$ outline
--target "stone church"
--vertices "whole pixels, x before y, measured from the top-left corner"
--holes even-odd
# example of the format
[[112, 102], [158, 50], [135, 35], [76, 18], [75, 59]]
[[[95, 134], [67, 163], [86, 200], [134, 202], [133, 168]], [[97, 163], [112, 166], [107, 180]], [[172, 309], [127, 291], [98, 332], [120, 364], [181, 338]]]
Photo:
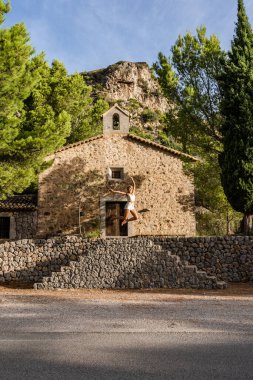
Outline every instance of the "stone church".
[[[195, 235], [194, 198], [194, 188], [192, 178], [186, 175], [183, 168], [183, 160], [196, 160], [190, 156], [139, 137], [129, 134], [130, 121], [128, 112], [122, 109], [116, 104], [103, 115], [103, 135], [63, 147], [48, 159], [54, 159], [53, 165], [41, 174], [39, 182], [38, 207], [38, 236], [61, 234], [69, 234], [81, 232], [86, 234], [95, 231], [103, 237], [110, 236], [159, 235]], [[125, 191], [127, 186], [130, 182], [129, 175], [134, 178], [137, 186], [136, 197], [136, 209], [140, 216], [139, 220], [121, 227], [121, 220], [114, 218], [123, 215], [126, 197], [113, 194], [108, 190], [112, 188]]]
[[[184, 172], [183, 161], [197, 161], [194, 157], [129, 133], [130, 123], [129, 113], [116, 104], [103, 115], [103, 134], [80, 142], [65, 146], [50, 156], [47, 160], [53, 160], [53, 164], [40, 175], [39, 182], [37, 207], [27, 201], [27, 206], [20, 210], [15, 209], [15, 198], [12, 202], [13, 209], [9, 208], [6, 201], [0, 203], [0, 238], [41, 237], [81, 233], [87, 236], [98, 236], [102, 237], [119, 236], [154, 235], [184, 235], [191, 236], [195, 235], [194, 192], [193, 179]], [[125, 192], [127, 185], [131, 183], [130, 176], [134, 178], [136, 185], [136, 209], [140, 216], [137, 221], [131, 222], [122, 227], [120, 218], [124, 213], [124, 207], [127, 201], [126, 197], [109, 192], [111, 188]], [[23, 222], [22, 233], [18, 233], [16, 220], [21, 220], [17, 216], [23, 213], [26, 217]], [[33, 226], [29, 230], [25, 228], [26, 223]], [[29, 211], [33, 222], [29, 220]], [[5, 231], [1, 236], [1, 229]]]

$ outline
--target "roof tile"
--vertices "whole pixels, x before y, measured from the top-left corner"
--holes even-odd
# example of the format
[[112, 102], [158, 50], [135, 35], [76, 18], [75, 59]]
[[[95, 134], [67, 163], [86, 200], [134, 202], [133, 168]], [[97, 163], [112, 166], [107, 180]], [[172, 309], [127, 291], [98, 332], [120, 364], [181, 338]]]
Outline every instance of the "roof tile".
[[0, 202], [0, 211], [32, 211], [36, 210], [37, 206], [37, 196], [32, 194], [29, 194], [25, 195], [16, 195], [1, 201]]

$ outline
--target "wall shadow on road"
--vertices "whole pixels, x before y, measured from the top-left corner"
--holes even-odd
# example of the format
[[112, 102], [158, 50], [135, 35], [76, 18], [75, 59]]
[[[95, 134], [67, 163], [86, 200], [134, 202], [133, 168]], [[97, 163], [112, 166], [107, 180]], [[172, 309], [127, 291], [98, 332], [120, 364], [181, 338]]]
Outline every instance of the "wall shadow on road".
[[178, 338], [167, 336], [161, 338], [152, 336], [148, 338], [144, 335], [120, 335], [112, 337], [104, 336], [85, 335], [81, 338], [76, 335], [67, 336], [63, 334], [52, 334], [48, 336], [34, 333], [26, 335], [16, 336], [14, 340], [5, 339], [5, 343], [0, 346], [0, 353], [1, 377], [4, 379], [19, 380], [23, 378], [27, 380], [34, 379], [60, 380], [71, 379], [79, 380], [88, 379], [110, 380], [151, 379], [157, 380], [162, 379], [221, 379], [252, 379], [252, 360], [253, 341], [243, 342], [243, 336], [240, 342], [235, 338], [226, 339], [217, 337], [217, 343], [214, 343], [215, 337], [209, 339], [205, 336], [195, 338], [186, 335]]

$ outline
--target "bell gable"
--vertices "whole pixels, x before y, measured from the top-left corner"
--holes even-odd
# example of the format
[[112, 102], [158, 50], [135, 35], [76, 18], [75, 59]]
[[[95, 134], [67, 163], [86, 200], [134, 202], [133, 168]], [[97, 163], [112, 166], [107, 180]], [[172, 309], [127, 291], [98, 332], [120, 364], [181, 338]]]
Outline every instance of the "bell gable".
[[129, 132], [130, 124], [130, 120], [129, 113], [118, 106], [118, 104], [116, 104], [106, 112], [103, 115], [103, 133], [104, 135], [113, 134], [128, 134]]

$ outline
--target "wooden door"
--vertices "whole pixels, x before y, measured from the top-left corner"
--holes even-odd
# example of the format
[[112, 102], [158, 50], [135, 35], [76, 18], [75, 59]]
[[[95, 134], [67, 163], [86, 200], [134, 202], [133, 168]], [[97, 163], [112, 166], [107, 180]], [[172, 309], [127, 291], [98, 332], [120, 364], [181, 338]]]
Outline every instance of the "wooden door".
[[126, 223], [123, 227], [122, 225], [121, 227], [122, 219], [124, 216], [124, 207], [126, 203], [127, 202], [106, 202], [106, 236], [128, 236], [128, 227]]

